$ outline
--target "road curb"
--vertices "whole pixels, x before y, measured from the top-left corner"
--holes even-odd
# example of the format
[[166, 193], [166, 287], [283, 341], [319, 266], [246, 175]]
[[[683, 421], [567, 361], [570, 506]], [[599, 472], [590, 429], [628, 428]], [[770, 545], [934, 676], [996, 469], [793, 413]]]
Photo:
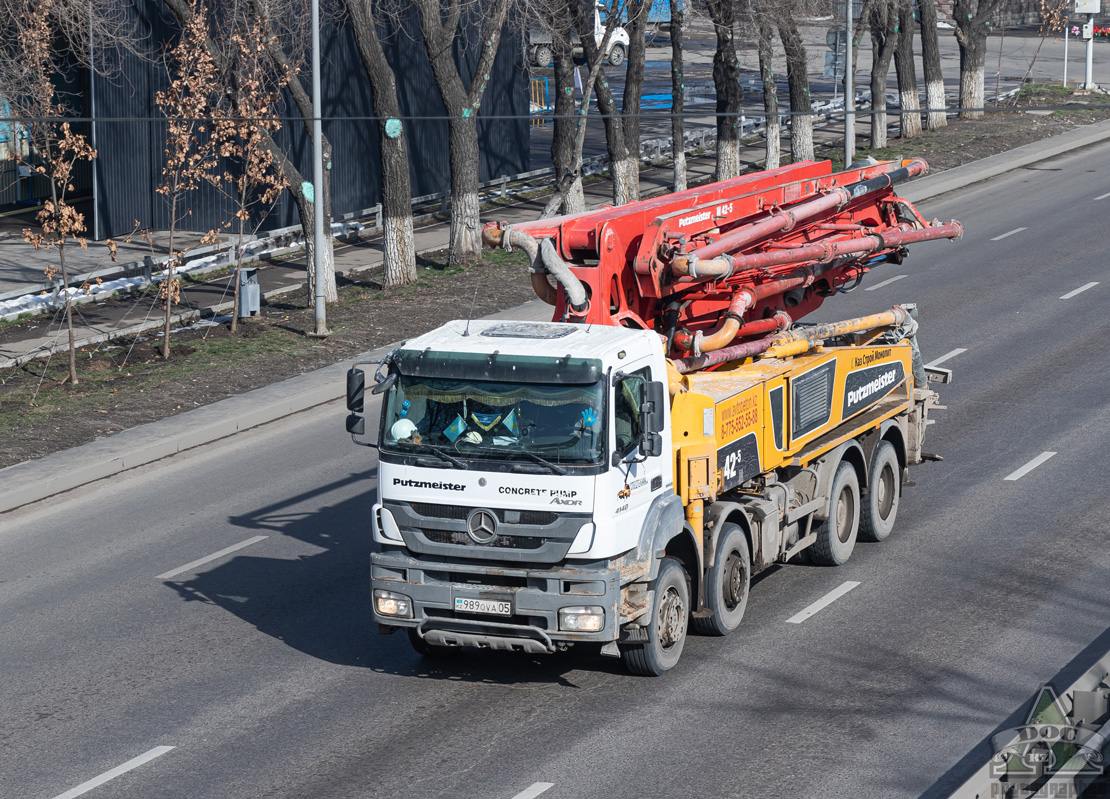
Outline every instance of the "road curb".
[[[395, 343], [345, 361], [174, 416], [127, 430], [100, 440], [0, 470], [0, 514], [8, 511], [232, 435], [340, 399], [345, 391], [344, 375], [350, 361], [378, 361]], [[901, 194], [913, 202], [920, 202], [1099, 141], [1110, 139], [1110, 120], [1076, 128], [1051, 138], [1034, 143], [909, 183]], [[486, 317], [491, 318], [548, 319], [547, 307], [537, 300]], [[192, 312], [199, 316], [208, 309]]]
[[1053, 137], [1035, 142], [967, 164], [913, 181], [899, 189], [899, 194], [912, 202], [916, 203], [932, 199], [955, 190], [961, 189], [1006, 173], [1110, 138], [1110, 119], [1088, 125], [1077, 127]]

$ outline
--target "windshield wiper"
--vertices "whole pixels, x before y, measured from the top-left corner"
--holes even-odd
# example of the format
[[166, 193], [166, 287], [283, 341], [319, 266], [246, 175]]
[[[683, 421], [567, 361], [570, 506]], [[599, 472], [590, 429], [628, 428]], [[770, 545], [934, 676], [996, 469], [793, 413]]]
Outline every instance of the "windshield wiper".
[[543, 458], [540, 456], [526, 449], [514, 450], [513, 453], [523, 455], [531, 460], [548, 468], [558, 475], [563, 475], [567, 474], [567, 470], [560, 466]]
[[[429, 444], [421, 445], [426, 449], [428, 453], [432, 454], [462, 470], [467, 470], [468, 466], [465, 462], [447, 453], [444, 448]], [[413, 453], [414, 456], [419, 457], [425, 453], [422, 451]]]

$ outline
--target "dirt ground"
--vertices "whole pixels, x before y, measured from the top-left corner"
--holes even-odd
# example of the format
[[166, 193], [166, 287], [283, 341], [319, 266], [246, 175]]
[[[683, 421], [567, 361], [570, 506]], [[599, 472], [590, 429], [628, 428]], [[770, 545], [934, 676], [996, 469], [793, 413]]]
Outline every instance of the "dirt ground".
[[[78, 361], [79, 385], [67, 384], [64, 352], [0, 375], [0, 467], [33, 459], [328, 365], [368, 350], [424, 332], [448, 320], [468, 316], [472, 299], [475, 318], [533, 299], [522, 253], [491, 252], [480, 262], [464, 267], [445, 267], [443, 254], [421, 258], [419, 282], [409, 287], [386, 290], [370, 276], [340, 285], [341, 300], [329, 310], [330, 338], [320, 341], [305, 335], [314, 325], [311, 311], [303, 307], [304, 298], [295, 296], [264, 305], [260, 316], [242, 323], [240, 332], [232, 337], [228, 324], [207, 322], [173, 333], [171, 360], [159, 356], [160, 339], [152, 335], [81, 350]], [[871, 154], [880, 159], [916, 155], [926, 158], [936, 172], [1046, 138], [1076, 126], [1110, 118], [1110, 98], [1100, 95], [1076, 97], [1055, 87], [1028, 87], [1017, 108], [1066, 107], [1070, 110], [994, 112], [976, 121], [951, 120], [947, 127], [908, 141], [892, 138], [890, 147]], [[22, 325], [41, 324], [41, 319], [0, 326], [0, 340]]]

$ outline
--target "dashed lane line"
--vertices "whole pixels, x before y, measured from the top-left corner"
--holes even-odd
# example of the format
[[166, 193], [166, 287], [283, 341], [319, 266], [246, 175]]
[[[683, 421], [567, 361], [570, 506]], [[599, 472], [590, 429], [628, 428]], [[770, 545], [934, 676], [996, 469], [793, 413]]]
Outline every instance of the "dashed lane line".
[[1059, 299], [1063, 300], [1071, 298], [1100, 284], [1097, 282], [1090, 282], [1061, 296]]
[[787, 623], [797, 624], [801, 623], [849, 592], [860, 585], [861, 583], [857, 581], [847, 581], [841, 585], [787, 620]]
[[554, 783], [536, 782], [525, 790], [515, 795], [512, 799], [534, 799], [554, 786]]
[[1101, 200], [1110, 197], [1110, 193], [1106, 193], [1101, 195], [1094, 198], [1096, 200]]
[[178, 568], [159, 575], [154, 579], [164, 580], [172, 578], [181, 573], [188, 571], [268, 538], [266, 535], [259, 535], [233, 545], [200, 559], [196, 560]]
[[908, 276], [906, 275], [898, 275], [866, 288], [865, 291], [873, 291], [905, 278]]
[[1051, 451], [1047, 451], [1042, 453], [1027, 463], [1004, 478], [1007, 481], [1016, 481], [1047, 461], [1057, 453]]
[[1025, 227], [1018, 227], [1008, 232], [990, 239], [992, 241], [998, 241], [1006, 238], [1016, 234], [1023, 231], [1028, 229]]
[[122, 764], [58, 796], [53, 799], [73, 799], [84, 794], [93, 789], [166, 753], [174, 749], [174, 746], [158, 746], [137, 757]]
[[925, 365], [927, 368], [936, 367], [950, 359], [966, 352], [967, 348], [957, 348], [937, 358]]

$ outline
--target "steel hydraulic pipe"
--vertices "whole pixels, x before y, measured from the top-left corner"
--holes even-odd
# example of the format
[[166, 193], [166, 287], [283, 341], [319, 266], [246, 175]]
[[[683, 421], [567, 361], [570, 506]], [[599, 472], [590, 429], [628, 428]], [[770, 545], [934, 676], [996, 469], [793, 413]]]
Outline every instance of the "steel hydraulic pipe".
[[715, 365], [758, 355], [768, 350], [775, 342], [775, 336], [769, 336], [764, 338], [738, 344], [698, 356], [678, 359], [671, 362], [675, 370], [681, 374], [685, 374], [703, 369]]
[[696, 333], [680, 332], [676, 334], [674, 340], [675, 346], [682, 350], [692, 351], [696, 354], [717, 350], [731, 343], [744, 325], [742, 317], [758, 301], [783, 292], [806, 285], [813, 278], [807, 273], [743, 288], [734, 295], [726, 312], [725, 318], [715, 330], [707, 334], [700, 331]]
[[[693, 254], [699, 260], [710, 259], [722, 254], [736, 251], [770, 234], [791, 230], [797, 224], [833, 210], [837, 210], [853, 200], [871, 193], [884, 190], [903, 180], [926, 173], [929, 165], [922, 159], [913, 159], [907, 163], [887, 173], [869, 179], [833, 189], [822, 195], [798, 204], [787, 211], [777, 211], [761, 221], [735, 229], [722, 236], [716, 241], [695, 250]], [[679, 274], [686, 274], [683, 256], [678, 256], [672, 269]], [[703, 265], [699, 264], [697, 269], [704, 274]]]
[[765, 351], [765, 356], [782, 358], [804, 353], [826, 339], [883, 327], [896, 327], [908, 324], [911, 319], [910, 313], [900, 306], [896, 306], [889, 311], [842, 321], [803, 328], [796, 328], [788, 332], [774, 337], [773, 345]]
[[[790, 250], [781, 250], [730, 257], [730, 265], [733, 271], [768, 267], [798, 262], [813, 261], [823, 263], [844, 255], [859, 255], [918, 242], [943, 238], [956, 239], [962, 236], [963, 229], [959, 222], [953, 221], [945, 224], [935, 225], [922, 229], [915, 229], [903, 223], [884, 235], [874, 234], [857, 238], [828, 240]], [[699, 264], [697, 269], [701, 271], [704, 264]]]

